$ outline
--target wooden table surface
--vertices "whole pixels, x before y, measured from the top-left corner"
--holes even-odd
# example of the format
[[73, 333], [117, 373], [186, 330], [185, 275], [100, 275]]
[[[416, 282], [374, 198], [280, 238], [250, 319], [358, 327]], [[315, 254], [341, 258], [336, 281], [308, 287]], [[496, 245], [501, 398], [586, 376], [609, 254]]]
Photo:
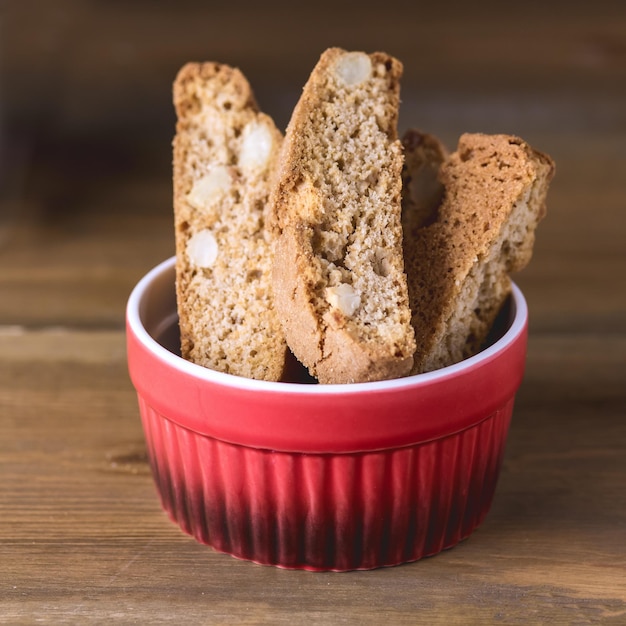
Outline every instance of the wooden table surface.
[[[118, 623], [530, 624], [626, 624], [626, 8], [622, 2], [519, 3], [441, 3], [441, 8], [392, 1], [382, 6], [322, 2], [294, 13], [294, 4], [239, 3], [229, 9], [196, 2], [7, 1], [0, 21], [2, 190], [0, 201], [0, 624]], [[554, 157], [558, 167], [530, 266], [515, 279], [527, 296], [531, 317], [527, 373], [518, 397], [494, 504], [485, 522], [467, 541], [444, 553], [413, 564], [369, 572], [318, 574], [259, 566], [219, 554], [184, 535], [161, 511], [148, 467], [135, 395], [126, 372], [124, 306], [131, 288], [147, 270], [173, 253], [170, 145], [174, 122], [169, 91], [175, 70], [187, 60], [215, 59], [240, 66], [251, 80], [263, 108], [283, 127], [318, 54], [329, 45], [392, 52], [405, 63], [401, 130], [411, 125], [439, 134], [452, 148], [462, 131], [513, 132]]]

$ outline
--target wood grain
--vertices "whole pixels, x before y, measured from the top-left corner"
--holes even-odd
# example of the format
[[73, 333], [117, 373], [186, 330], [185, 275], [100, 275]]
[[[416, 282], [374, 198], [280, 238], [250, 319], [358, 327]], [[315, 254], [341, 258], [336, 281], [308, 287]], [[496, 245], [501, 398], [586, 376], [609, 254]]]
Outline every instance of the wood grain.
[[[352, 9], [322, 0], [285, 28], [288, 3], [245, 3], [222, 9], [189, 0], [174, 3], [8, 0], [2, 19], [0, 260], [0, 624], [62, 623], [393, 624], [626, 624], [626, 387], [626, 184], [626, 13], [622, 2], [518, 4], [452, 2], [449, 6], [402, 2]], [[452, 148], [463, 131], [516, 133], [555, 158], [557, 170], [530, 266], [515, 278], [529, 301], [531, 320], [526, 378], [518, 395], [503, 468], [493, 507], [484, 524], [462, 545], [418, 563], [370, 572], [315, 574], [258, 566], [219, 554], [184, 535], [161, 511], [147, 462], [136, 398], [125, 367], [124, 307], [131, 288], [148, 269], [174, 253], [171, 199], [172, 76], [184, 61], [210, 58], [238, 65], [249, 75], [263, 106], [283, 127], [315, 60], [326, 45], [387, 50], [405, 61], [401, 128], [415, 126], [440, 135]]]
[[241, 562], [197, 544], [178, 530], [159, 508], [147, 464], [134, 395], [125, 372], [124, 336], [120, 331], [50, 331], [5, 332], [0, 345], [0, 403], [4, 417], [0, 424], [0, 467], [3, 479], [0, 489], [3, 594], [0, 603], [6, 623], [18, 623], [21, 618], [48, 620], [117, 618], [123, 621], [152, 616], [157, 622], [177, 619], [224, 621], [228, 623], [296, 623], [312, 619], [331, 622], [377, 623], [385, 614], [406, 625], [418, 619], [434, 623], [500, 622], [513, 624], [525, 619], [563, 624], [626, 617], [625, 543], [626, 497], [623, 488], [623, 444], [626, 428], [622, 418], [626, 399], [621, 375], [626, 365], [626, 341], [623, 337], [571, 336], [533, 338], [529, 352], [528, 375], [520, 393], [499, 488], [492, 511], [481, 528], [464, 543], [447, 552], [415, 564], [371, 572], [340, 574], [288, 572]]

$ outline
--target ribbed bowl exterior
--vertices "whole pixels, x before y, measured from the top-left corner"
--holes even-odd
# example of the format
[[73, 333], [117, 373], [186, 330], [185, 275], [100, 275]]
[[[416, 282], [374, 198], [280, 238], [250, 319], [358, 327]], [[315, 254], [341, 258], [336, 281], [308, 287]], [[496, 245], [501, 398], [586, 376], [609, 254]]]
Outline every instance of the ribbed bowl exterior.
[[440, 370], [398, 379], [346, 385], [318, 385], [250, 380], [201, 367], [179, 357], [175, 289], [175, 261], [173, 257], [147, 272], [134, 289], [127, 304], [127, 346], [129, 373], [137, 394], [152, 470], [164, 509], [186, 533], [218, 550], [240, 558], [281, 567], [314, 570], [369, 569], [414, 561], [448, 548], [469, 536], [485, 517], [491, 505], [502, 460], [515, 396], [524, 375], [528, 312], [522, 292], [514, 285], [489, 342], [478, 354]]
[[417, 445], [363, 453], [321, 454], [280, 452], [231, 444], [181, 427], [154, 411], [140, 395], [139, 404], [151, 466], [163, 507], [182, 530], [219, 551], [254, 562], [288, 568], [341, 571], [397, 565], [437, 553], [468, 537], [484, 518], [491, 505], [502, 460], [513, 404], [512, 399], [490, 416], [463, 431]]

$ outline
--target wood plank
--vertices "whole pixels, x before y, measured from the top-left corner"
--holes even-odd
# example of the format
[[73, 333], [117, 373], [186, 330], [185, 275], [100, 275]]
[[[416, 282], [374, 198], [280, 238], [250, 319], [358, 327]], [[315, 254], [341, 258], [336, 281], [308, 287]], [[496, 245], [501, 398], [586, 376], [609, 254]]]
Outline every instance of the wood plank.
[[564, 624], [580, 621], [619, 623], [626, 615], [626, 550], [621, 529], [626, 525], [623, 454], [626, 430], [623, 418], [626, 399], [622, 373], [626, 364], [626, 342], [623, 336], [532, 336], [526, 378], [519, 395], [500, 482], [491, 514], [475, 534], [456, 548], [415, 564], [370, 572], [322, 575], [258, 566], [219, 554], [183, 535], [160, 510], [146, 461], [135, 398], [126, 374], [123, 333], [116, 331], [13, 331], [0, 337], [0, 509], [0, 579], [7, 582], [0, 597], [0, 611], [7, 623], [20, 623], [20, 619], [56, 621], [143, 620], [157, 616], [159, 621], [220, 621], [226, 623], [306, 623], [312, 621], [374, 624], [391, 617], [398, 624], [412, 624], [417, 620], [448, 624], [531, 621]]
[[[0, 324], [34, 326], [57, 325], [82, 326], [121, 326], [127, 296], [135, 283], [148, 269], [174, 253], [170, 179], [166, 176], [130, 182], [120, 177], [112, 179], [106, 194], [88, 192], [75, 205], [60, 211], [50, 210], [50, 188], [42, 184], [37, 196], [24, 205], [26, 215], [16, 224], [11, 237], [0, 250]], [[619, 171], [626, 171], [626, 154], [615, 145], [620, 140], [626, 141], [626, 134], [601, 143], [589, 143], [588, 150], [579, 156], [568, 156], [568, 150], [574, 151], [578, 140], [554, 142], [558, 172], [550, 192], [548, 216], [538, 229], [534, 257], [527, 269], [514, 277], [529, 299], [533, 328], [544, 331], [552, 329], [610, 332], [626, 331], [626, 255], [622, 252], [626, 226], [623, 214], [622, 179]]]

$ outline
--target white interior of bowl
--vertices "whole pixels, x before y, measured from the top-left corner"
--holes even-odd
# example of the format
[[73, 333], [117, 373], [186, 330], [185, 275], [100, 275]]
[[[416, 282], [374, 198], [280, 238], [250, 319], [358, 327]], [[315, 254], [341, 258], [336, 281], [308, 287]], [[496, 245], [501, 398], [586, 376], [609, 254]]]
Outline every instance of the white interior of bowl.
[[142, 344], [157, 358], [163, 361], [169, 366], [188, 375], [217, 384], [250, 390], [287, 393], [326, 394], [345, 394], [398, 389], [424, 384], [439, 378], [452, 377], [466, 369], [478, 366], [481, 362], [493, 359], [523, 332], [528, 314], [527, 305], [522, 293], [516, 285], [512, 284], [512, 300], [510, 310], [510, 326], [500, 338], [477, 354], [456, 364], [427, 373], [390, 380], [363, 383], [314, 385], [302, 383], [273, 382], [250, 379], [216, 371], [191, 363], [167, 348], [157, 339], [177, 325], [175, 286], [175, 258], [171, 257], [154, 268], [139, 281], [129, 297], [126, 314], [128, 326]]

